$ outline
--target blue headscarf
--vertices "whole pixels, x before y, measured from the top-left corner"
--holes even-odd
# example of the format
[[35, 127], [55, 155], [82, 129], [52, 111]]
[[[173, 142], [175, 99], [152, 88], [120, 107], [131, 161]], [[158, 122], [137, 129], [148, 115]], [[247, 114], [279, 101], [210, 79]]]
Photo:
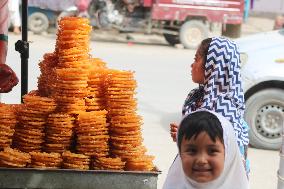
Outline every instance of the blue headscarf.
[[187, 114], [200, 108], [204, 108], [219, 113], [228, 119], [233, 125], [239, 146], [242, 145], [248, 145], [249, 141], [247, 128], [243, 126], [244, 122], [243, 118], [245, 105], [244, 104], [244, 95], [242, 87], [240, 68], [240, 55], [237, 47], [235, 43], [225, 38], [219, 37], [214, 37], [210, 43], [206, 59], [205, 68], [205, 82], [196, 89], [192, 90], [189, 94], [185, 102], [183, 109], [183, 114]]

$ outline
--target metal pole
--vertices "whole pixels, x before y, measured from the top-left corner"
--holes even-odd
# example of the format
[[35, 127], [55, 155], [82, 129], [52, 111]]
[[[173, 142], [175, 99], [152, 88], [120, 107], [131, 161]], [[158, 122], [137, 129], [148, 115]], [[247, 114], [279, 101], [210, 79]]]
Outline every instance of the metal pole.
[[28, 10], [28, 0], [22, 0], [22, 39], [23, 41], [27, 41], [28, 40], [27, 31], [27, 26]]
[[28, 0], [22, 0], [22, 40], [18, 40], [15, 45], [15, 49], [21, 54], [21, 102], [23, 102], [23, 95], [27, 94], [28, 90], [28, 64], [29, 52], [28, 33], [27, 25], [28, 13]]

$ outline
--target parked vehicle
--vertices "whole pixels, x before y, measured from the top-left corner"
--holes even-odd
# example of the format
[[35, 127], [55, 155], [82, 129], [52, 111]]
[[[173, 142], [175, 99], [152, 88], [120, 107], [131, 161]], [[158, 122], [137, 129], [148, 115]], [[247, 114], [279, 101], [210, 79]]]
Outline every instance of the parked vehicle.
[[284, 37], [284, 29], [257, 34], [237, 39], [236, 41], [240, 48], [241, 54], [241, 59], [243, 63], [242, 70], [243, 75], [246, 105], [245, 118], [251, 128], [249, 132], [251, 145], [257, 148], [270, 149], [279, 149], [281, 145], [282, 141], [284, 118]]
[[[89, 6], [88, 12], [92, 25], [100, 29], [116, 29], [122, 32], [137, 32], [150, 34], [152, 33], [164, 35], [167, 42], [172, 45], [179, 43], [183, 44], [185, 48], [196, 48], [203, 38], [207, 38], [211, 26], [215, 23], [223, 24], [223, 34], [232, 37], [239, 37], [241, 32], [241, 25], [243, 20], [244, 4], [244, 0], [220, 0], [216, 1], [202, 0], [146, 0], [142, 1], [134, 0], [92, 0]], [[71, 11], [69, 15], [74, 15], [74, 11]], [[68, 10], [63, 14], [68, 16]]]
[[59, 11], [55, 11], [48, 9], [44, 9], [37, 7], [31, 6], [29, 7], [28, 8], [29, 15], [28, 20], [28, 29], [36, 34], [39, 34], [45, 31], [51, 26], [55, 26], [55, 24], [57, 20], [57, 18], [60, 13]]
[[71, 10], [73, 10], [76, 2], [76, 0], [63, 0], [57, 1], [59, 0], [29, 0], [28, 15], [28, 29], [33, 32], [37, 34], [39, 34], [45, 31], [51, 26], [56, 26], [58, 18], [62, 11]]

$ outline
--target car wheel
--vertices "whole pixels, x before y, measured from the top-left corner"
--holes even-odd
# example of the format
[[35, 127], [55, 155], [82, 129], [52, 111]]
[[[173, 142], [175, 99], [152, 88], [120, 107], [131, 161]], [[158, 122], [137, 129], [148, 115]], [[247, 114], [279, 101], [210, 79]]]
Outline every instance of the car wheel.
[[201, 21], [196, 20], [192, 20], [186, 22], [181, 26], [179, 35], [180, 41], [183, 45], [185, 48], [192, 49], [196, 49], [203, 39], [207, 38], [208, 36], [208, 32], [209, 28]]
[[48, 18], [45, 14], [38, 12], [36, 12], [32, 14], [28, 17], [28, 26], [29, 30], [30, 30], [35, 33], [38, 34], [39, 34], [47, 30], [49, 26], [49, 22]]
[[178, 35], [166, 34], [167, 33], [163, 34], [165, 39], [169, 44], [173, 46], [180, 43], [179, 36]]
[[265, 89], [258, 92], [249, 97], [246, 103], [245, 119], [250, 127], [249, 133], [250, 141], [251, 145], [257, 148], [278, 150], [281, 146], [282, 142], [282, 131], [284, 120], [284, 90], [273, 88], [268, 88], [270, 89]]

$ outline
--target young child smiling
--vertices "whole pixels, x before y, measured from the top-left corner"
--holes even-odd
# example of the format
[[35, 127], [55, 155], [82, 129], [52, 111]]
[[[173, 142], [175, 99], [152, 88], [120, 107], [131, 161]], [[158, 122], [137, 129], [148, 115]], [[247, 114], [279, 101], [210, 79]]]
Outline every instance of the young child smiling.
[[248, 189], [249, 187], [248, 181], [242, 161], [241, 155], [238, 150], [237, 142], [232, 125], [226, 118], [214, 112], [202, 109], [189, 114], [184, 117], [179, 126], [177, 138], [177, 142], [179, 153], [169, 171], [166, 180], [164, 184], [163, 189], [221, 189]]

